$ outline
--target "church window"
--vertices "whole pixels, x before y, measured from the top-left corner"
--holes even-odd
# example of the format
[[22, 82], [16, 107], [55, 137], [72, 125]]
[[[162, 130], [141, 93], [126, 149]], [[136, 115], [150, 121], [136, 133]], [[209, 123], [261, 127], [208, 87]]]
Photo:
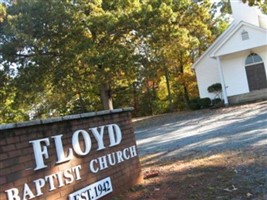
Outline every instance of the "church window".
[[250, 65], [254, 63], [257, 63], [262, 62], [262, 59], [258, 54], [252, 53], [246, 58], [245, 65]]

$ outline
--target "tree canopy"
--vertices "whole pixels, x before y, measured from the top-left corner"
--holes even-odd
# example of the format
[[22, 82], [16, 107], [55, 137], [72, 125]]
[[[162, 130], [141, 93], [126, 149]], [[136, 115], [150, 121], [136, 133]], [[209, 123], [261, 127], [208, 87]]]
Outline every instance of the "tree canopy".
[[161, 113], [170, 111], [186, 109], [190, 100], [198, 95], [194, 75], [190, 68], [195, 59], [205, 51], [208, 47], [228, 25], [228, 21], [223, 15], [219, 16], [215, 15], [216, 6], [208, 0], [201, 0], [197, 1], [185, 0], [176, 1], [172, 0], [120, 0], [116, 1], [102, 0], [94, 0], [90, 1], [80, 0], [71, 1], [67, 0], [60, 1], [54, 0], [16, 0], [0, 6], [0, 99], [1, 103], [0, 114], [0, 123], [10, 122], [55, 116], [128, 106], [134, 106], [136, 116]]

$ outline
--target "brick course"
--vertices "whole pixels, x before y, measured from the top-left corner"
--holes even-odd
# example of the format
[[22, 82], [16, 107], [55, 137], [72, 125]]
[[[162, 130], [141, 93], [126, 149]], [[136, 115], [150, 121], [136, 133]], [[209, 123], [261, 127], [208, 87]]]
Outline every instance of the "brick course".
[[[59, 199], [61, 200], [68, 199], [68, 195], [99, 180], [110, 177], [112, 182], [113, 192], [103, 197], [103, 199], [110, 199], [124, 190], [128, 189], [134, 184], [138, 183], [141, 179], [141, 169], [138, 156], [123, 161], [107, 168], [94, 173], [89, 170], [89, 162], [92, 160], [124, 149], [136, 145], [133, 127], [131, 121], [131, 109], [118, 109], [110, 111], [105, 111], [60, 117], [46, 120], [39, 120], [21, 123], [0, 125], [0, 200], [7, 200], [7, 193], [4, 191], [16, 187], [19, 191], [19, 196], [23, 199], [23, 191], [26, 183], [30, 188], [35, 197], [34, 199], [55, 200]], [[50, 138], [53, 136], [63, 134], [62, 139], [65, 155], [71, 146], [72, 134], [77, 130], [86, 130], [90, 136], [92, 144], [90, 152], [85, 156], [79, 156], [74, 153], [74, 158], [68, 162], [57, 164], [57, 156], [54, 141]], [[54, 180], [55, 189], [51, 191], [47, 182], [42, 189], [43, 195], [36, 196], [37, 193], [34, 181], [56, 173], [62, 173], [66, 170], [81, 165], [80, 176], [81, 180], [74, 180], [72, 183], [59, 187], [60, 181], [58, 178]], [[97, 141], [93, 135], [88, 129], [91, 128], [110, 124], [116, 124], [120, 127], [122, 134], [122, 139], [120, 144], [109, 148], [109, 136], [106, 129], [104, 135], [104, 143], [106, 148], [98, 151]], [[40, 139], [49, 138], [50, 144], [48, 148], [49, 159], [44, 159], [47, 168], [38, 170], [34, 170], [36, 164], [32, 145], [29, 141]], [[83, 147], [82, 143], [80, 140], [80, 146]], [[75, 179], [75, 172], [72, 177]]]

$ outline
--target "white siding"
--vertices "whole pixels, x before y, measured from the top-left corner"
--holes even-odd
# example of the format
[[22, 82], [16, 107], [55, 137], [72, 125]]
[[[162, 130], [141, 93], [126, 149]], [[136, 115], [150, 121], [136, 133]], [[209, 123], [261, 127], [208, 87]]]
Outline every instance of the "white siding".
[[248, 84], [247, 81], [245, 68], [244, 64], [244, 60], [249, 54], [249, 52], [241, 52], [243, 53], [238, 53], [226, 56], [224, 56], [221, 60], [221, 65], [223, 70], [227, 93], [228, 96], [231, 96], [245, 93], [249, 92]]
[[[224, 55], [221, 59], [221, 65], [223, 70], [225, 81], [225, 82], [227, 89], [227, 95], [230, 96], [247, 93], [249, 92], [248, 82], [247, 79], [245, 67], [245, 61], [247, 57], [251, 52], [251, 50], [241, 52], [225, 56]], [[258, 54], [263, 60], [265, 68], [266, 73], [267, 71], [267, 47], [260, 47], [262, 48], [253, 49], [253, 52]]]
[[[248, 26], [242, 25], [228, 41], [217, 49], [214, 53], [214, 56], [219, 56], [226, 55], [231, 53], [243, 51], [247, 49], [255, 48], [267, 45], [267, 39], [266, 34], [267, 36], [267, 32], [265, 29], [265, 31], [257, 29], [252, 28]], [[247, 40], [242, 40], [241, 34], [243, 31], [247, 31], [249, 35], [249, 39]]]
[[198, 86], [199, 90], [199, 94], [201, 98], [209, 97], [209, 98], [213, 99], [215, 95], [213, 93], [209, 93], [207, 90], [208, 87], [213, 84], [216, 83], [220, 82], [219, 73], [218, 75], [217, 61], [214, 59], [207, 57], [205, 57], [198, 65], [195, 70], [197, 78]]
[[[260, 56], [263, 60], [265, 68], [267, 74], [267, 46], [263, 47], [248, 50], [229, 55], [221, 57], [221, 65], [224, 76], [225, 82], [227, 89], [227, 95], [232, 96], [240, 94], [248, 93], [249, 91], [245, 67], [245, 61], [247, 57], [252, 51]], [[217, 61], [214, 59], [205, 56], [198, 64], [195, 70], [196, 73], [200, 97], [203, 98], [208, 97], [212, 99], [214, 98], [214, 94], [208, 92], [207, 89], [212, 84], [220, 82], [218, 70]]]
[[266, 46], [259, 48], [258, 48], [254, 50], [253, 49], [254, 53], [255, 53], [259, 55], [263, 60], [265, 66], [265, 70], [267, 74], [267, 44]]

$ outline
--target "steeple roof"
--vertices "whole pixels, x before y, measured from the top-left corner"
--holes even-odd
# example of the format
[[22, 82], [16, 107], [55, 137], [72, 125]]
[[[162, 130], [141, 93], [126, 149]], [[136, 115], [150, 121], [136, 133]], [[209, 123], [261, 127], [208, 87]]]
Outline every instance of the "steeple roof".
[[234, 19], [234, 21], [237, 25], [240, 21], [243, 21], [254, 25], [259, 26], [259, 17], [258, 17], [261, 13], [261, 11], [255, 6], [249, 6], [248, 3], [244, 3], [240, 0], [230, 0], [232, 10], [232, 14]]

